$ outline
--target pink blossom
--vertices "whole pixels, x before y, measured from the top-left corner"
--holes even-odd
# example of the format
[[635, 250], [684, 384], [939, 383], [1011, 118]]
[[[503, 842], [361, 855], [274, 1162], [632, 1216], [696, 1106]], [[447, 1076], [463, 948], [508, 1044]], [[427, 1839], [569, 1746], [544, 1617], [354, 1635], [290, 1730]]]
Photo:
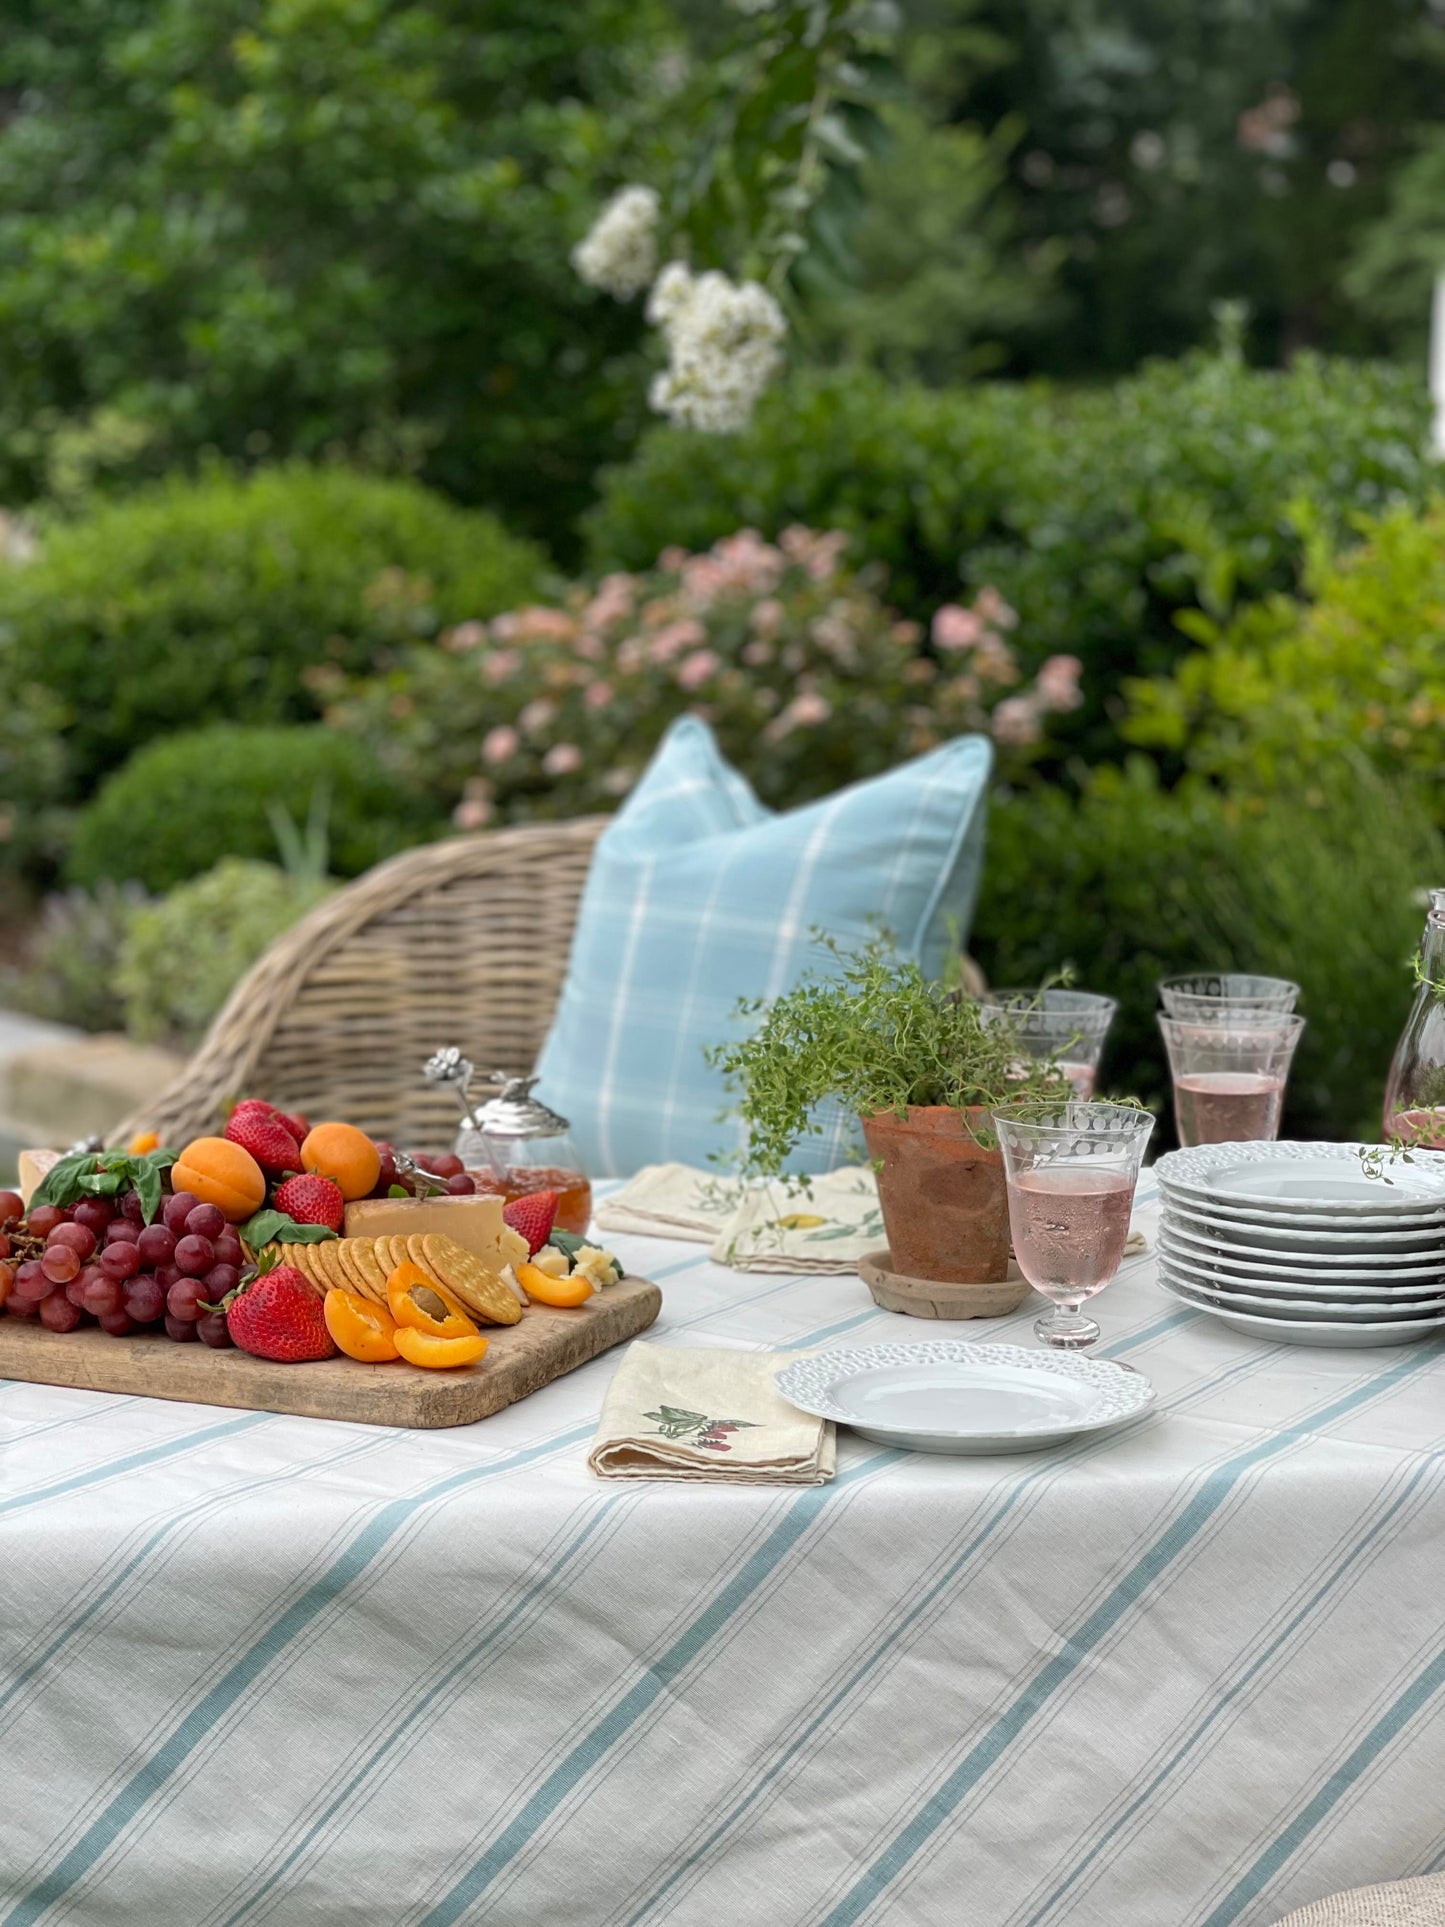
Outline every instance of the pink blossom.
[[583, 699], [585, 707], [594, 710], [605, 709], [612, 701], [614, 692], [610, 684], [601, 680], [590, 683], [584, 692]]
[[521, 667], [521, 656], [517, 651], [509, 649], [495, 650], [481, 664], [482, 679], [490, 685], [496, 686], [509, 679]]
[[992, 586], [985, 586], [975, 598], [973, 608], [984, 622], [994, 627], [1009, 630], [1016, 626], [1019, 619], [1017, 613]]
[[1083, 667], [1081, 660], [1074, 655], [1053, 655], [1041, 665], [1036, 678], [1036, 689], [1045, 709], [1054, 712], [1066, 712], [1076, 709], [1082, 704], [1083, 698], [1078, 685]]
[[488, 626], [481, 621], [472, 620], [459, 623], [443, 634], [440, 640], [443, 647], [454, 654], [466, 653], [482, 645], [488, 638]]
[[814, 641], [823, 652], [836, 662], [851, 660], [854, 654], [852, 629], [844, 617], [838, 613], [839, 605], [835, 605], [810, 625], [810, 633]]
[[832, 712], [831, 704], [816, 691], [805, 691], [793, 699], [768, 726], [767, 734], [771, 740], [780, 740], [796, 728], [816, 726], [827, 720]]
[[677, 545], [670, 545], [661, 551], [657, 560], [657, 569], [666, 572], [676, 572], [682, 569], [689, 558], [686, 550]]
[[1020, 673], [1012, 648], [1000, 637], [989, 631], [974, 654], [973, 667], [979, 676], [996, 684], [1007, 685], [1018, 681]]
[[498, 764], [506, 761], [516, 754], [521, 745], [521, 740], [516, 729], [508, 725], [499, 725], [488, 731], [482, 742], [481, 753], [483, 761], [490, 764]]
[[1035, 701], [1027, 696], [1009, 697], [999, 703], [993, 712], [990, 723], [991, 731], [996, 741], [1005, 745], [1019, 747], [1035, 744], [1043, 738]]
[[580, 748], [570, 743], [559, 743], [550, 748], [543, 759], [543, 769], [549, 776], [560, 776], [570, 774], [581, 768], [584, 760]]
[[[510, 619], [512, 626], [504, 639], [571, 641], [577, 633], [576, 619], [565, 612], [543, 605], [533, 605], [514, 612]], [[493, 634], [500, 633], [494, 622]]]
[[458, 803], [453, 812], [453, 822], [460, 830], [475, 830], [483, 828], [495, 816], [495, 807], [491, 801], [483, 798], [468, 798]]
[[518, 723], [522, 731], [531, 736], [547, 728], [557, 715], [557, 703], [546, 697], [539, 697], [525, 705], [518, 717]]
[[635, 603], [635, 582], [631, 575], [621, 572], [615, 572], [603, 578], [591, 600], [584, 605], [581, 618], [588, 629], [604, 629], [631, 616]]
[[793, 525], [783, 531], [779, 539], [779, 546], [790, 561], [803, 568], [813, 580], [821, 582], [831, 577], [836, 570], [839, 558], [848, 545], [848, 535], [841, 531], [815, 532], [801, 525]]
[[646, 649], [641, 639], [635, 636], [625, 639], [619, 646], [616, 653], [616, 667], [622, 674], [631, 674], [641, 667], [646, 658]]
[[686, 656], [678, 666], [675, 678], [680, 688], [688, 692], [694, 692], [709, 680], [720, 666], [720, 659], [713, 650], [705, 648], [694, 651]]
[[742, 662], [754, 667], [768, 665], [774, 658], [774, 649], [770, 642], [763, 640], [753, 640], [743, 646], [741, 653]]
[[751, 627], [760, 637], [773, 638], [778, 634], [782, 626], [785, 613], [782, 603], [773, 597], [765, 597], [757, 602], [751, 613]]
[[962, 652], [974, 648], [984, 636], [985, 623], [975, 611], [951, 603], [941, 606], [933, 617], [931, 633], [934, 646], [943, 652]]
[[691, 617], [668, 623], [652, 637], [648, 645], [648, 656], [654, 664], [665, 665], [689, 650], [697, 647], [706, 640], [706, 632], [701, 624]]
[[891, 627], [892, 639], [901, 646], [913, 647], [920, 641], [922, 633], [920, 625], [912, 621], [895, 621]]
[[607, 652], [605, 642], [596, 633], [584, 632], [576, 640], [573, 646], [575, 655], [585, 661], [596, 662], [604, 660]]

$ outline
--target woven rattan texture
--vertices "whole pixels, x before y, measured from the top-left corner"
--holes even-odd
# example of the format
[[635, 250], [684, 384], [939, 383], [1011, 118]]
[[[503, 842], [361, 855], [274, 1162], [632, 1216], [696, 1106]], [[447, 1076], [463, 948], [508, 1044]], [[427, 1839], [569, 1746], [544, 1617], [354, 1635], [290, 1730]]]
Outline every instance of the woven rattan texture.
[[1445, 1875], [1435, 1875], [1355, 1889], [1322, 1899], [1290, 1913], [1275, 1927], [1445, 1927]]
[[410, 1148], [448, 1149], [458, 1125], [455, 1098], [423, 1084], [420, 1065], [438, 1046], [457, 1043], [481, 1071], [530, 1071], [549, 1025], [564, 978], [579, 900], [603, 817], [450, 839], [402, 854], [341, 891], [277, 941], [239, 984], [184, 1072], [151, 1104], [116, 1128], [115, 1142], [149, 1128], [174, 1145], [219, 1129], [230, 1103], [255, 1094], [315, 1118], [339, 1117]]

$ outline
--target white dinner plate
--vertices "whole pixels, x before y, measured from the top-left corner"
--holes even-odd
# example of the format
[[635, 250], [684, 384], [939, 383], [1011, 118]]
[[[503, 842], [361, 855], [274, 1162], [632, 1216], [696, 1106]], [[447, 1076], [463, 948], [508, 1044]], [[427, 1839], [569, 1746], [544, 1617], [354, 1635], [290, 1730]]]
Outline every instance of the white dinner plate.
[[1205, 1207], [1176, 1195], [1163, 1195], [1166, 1213], [1203, 1240], [1287, 1256], [1307, 1255], [1321, 1260], [1347, 1262], [1376, 1254], [1413, 1263], [1417, 1254], [1438, 1251], [1445, 1257], [1445, 1223], [1432, 1219], [1397, 1229], [1393, 1220], [1348, 1223], [1340, 1230], [1338, 1220], [1328, 1219], [1317, 1227], [1310, 1216], [1293, 1216], [1288, 1223], [1251, 1216], [1224, 1217], [1222, 1207]]
[[1384, 1176], [1369, 1176], [1360, 1154], [1381, 1148], [1352, 1143], [1248, 1142], [1203, 1145], [1166, 1153], [1154, 1166], [1162, 1188], [1287, 1219], [1297, 1213], [1324, 1213], [1338, 1219], [1439, 1215], [1445, 1218], [1445, 1153], [1411, 1152], [1409, 1162], [1386, 1159]]
[[1424, 1299], [1398, 1300], [1378, 1297], [1319, 1300], [1238, 1290], [1184, 1273], [1161, 1261], [1160, 1274], [1179, 1289], [1243, 1311], [1326, 1322], [1341, 1321], [1405, 1322], [1445, 1315], [1445, 1293]]
[[933, 1453], [996, 1454], [1035, 1450], [1133, 1420], [1152, 1405], [1156, 1392], [1143, 1374], [1102, 1359], [1013, 1345], [954, 1340], [927, 1340], [830, 1351], [795, 1360], [774, 1376], [781, 1396], [803, 1411], [847, 1425], [876, 1442]]
[[1237, 1246], [1224, 1249], [1195, 1238], [1171, 1222], [1167, 1213], [1161, 1224], [1160, 1247], [1175, 1250], [1180, 1255], [1248, 1277], [1255, 1276], [1299, 1277], [1302, 1281], [1312, 1280], [1348, 1282], [1376, 1278], [1403, 1286], [1422, 1285], [1445, 1279], [1445, 1251], [1406, 1262], [1382, 1254], [1376, 1261], [1361, 1256], [1353, 1265], [1335, 1258], [1317, 1259], [1314, 1254], [1288, 1255], [1261, 1250], [1255, 1259], [1243, 1255], [1254, 1247]]
[[1390, 1306], [1396, 1303], [1408, 1308], [1426, 1300], [1445, 1297], [1445, 1279], [1436, 1279], [1409, 1287], [1397, 1287], [1367, 1278], [1346, 1283], [1305, 1280], [1278, 1275], [1249, 1277], [1200, 1264], [1168, 1246], [1160, 1244], [1159, 1263], [1168, 1265], [1175, 1273], [1211, 1289], [1220, 1288], [1244, 1294], [1266, 1293], [1291, 1300], [1317, 1303], [1322, 1307], [1370, 1297]]
[[1445, 1330], [1445, 1317], [1384, 1323], [1332, 1324], [1248, 1314], [1236, 1309], [1208, 1302], [1160, 1279], [1162, 1287], [1177, 1300], [1241, 1333], [1278, 1342], [1326, 1348], [1358, 1349], [1387, 1347], [1418, 1341]]

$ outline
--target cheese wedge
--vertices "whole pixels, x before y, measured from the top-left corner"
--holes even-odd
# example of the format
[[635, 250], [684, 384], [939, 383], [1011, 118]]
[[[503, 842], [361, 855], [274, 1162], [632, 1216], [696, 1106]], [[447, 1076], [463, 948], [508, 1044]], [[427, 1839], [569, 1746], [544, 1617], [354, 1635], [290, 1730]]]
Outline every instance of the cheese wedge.
[[509, 1265], [527, 1261], [527, 1241], [503, 1222], [503, 1200], [494, 1196], [464, 1196], [427, 1199], [366, 1199], [345, 1205], [344, 1234], [346, 1238], [411, 1237], [415, 1235], [436, 1235], [450, 1238], [498, 1275]]
[[46, 1175], [63, 1154], [59, 1151], [44, 1149], [21, 1149], [18, 1159], [19, 1190], [23, 1201], [28, 1205], [30, 1199]]

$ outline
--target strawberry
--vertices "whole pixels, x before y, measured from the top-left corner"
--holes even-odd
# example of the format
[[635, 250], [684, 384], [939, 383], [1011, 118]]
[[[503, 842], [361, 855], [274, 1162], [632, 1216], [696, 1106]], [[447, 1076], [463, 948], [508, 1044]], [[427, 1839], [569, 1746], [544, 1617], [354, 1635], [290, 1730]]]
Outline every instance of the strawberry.
[[275, 1114], [280, 1122], [300, 1145], [310, 1133], [311, 1126], [305, 1115], [300, 1113], [287, 1113], [278, 1111]]
[[335, 1232], [341, 1232], [346, 1200], [333, 1180], [319, 1174], [305, 1174], [290, 1177], [276, 1189], [271, 1202], [276, 1210], [284, 1212], [297, 1223], [323, 1225]]
[[234, 1108], [225, 1128], [225, 1137], [245, 1149], [266, 1172], [275, 1173], [300, 1170], [301, 1164], [300, 1146], [270, 1107], [257, 1100], [250, 1100]]
[[282, 1263], [239, 1290], [230, 1300], [226, 1314], [229, 1333], [236, 1346], [258, 1357], [281, 1362], [311, 1361], [335, 1355], [337, 1348], [326, 1326], [322, 1296], [296, 1267]]
[[530, 1257], [547, 1244], [555, 1220], [559, 1195], [551, 1189], [520, 1196], [506, 1205], [503, 1214], [505, 1224], [527, 1239]]

